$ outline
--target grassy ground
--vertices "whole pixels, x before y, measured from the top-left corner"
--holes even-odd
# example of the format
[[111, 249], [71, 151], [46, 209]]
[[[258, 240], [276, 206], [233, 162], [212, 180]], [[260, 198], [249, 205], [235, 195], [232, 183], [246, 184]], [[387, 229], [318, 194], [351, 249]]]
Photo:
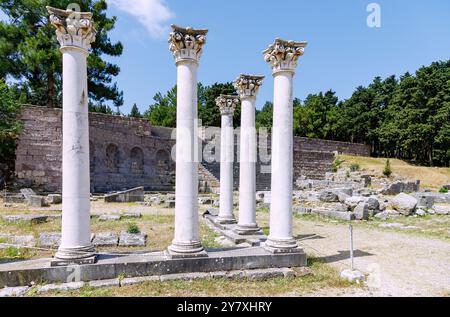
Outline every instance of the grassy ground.
[[[93, 233], [108, 232], [112, 232], [118, 234], [128, 229], [129, 225], [134, 224], [138, 227], [141, 232], [148, 234], [146, 247], [135, 248], [113, 247], [100, 247], [96, 249], [100, 252], [119, 251], [117, 252], [147, 250], [162, 250], [168, 247], [172, 242], [174, 231], [174, 216], [172, 211], [172, 214], [146, 214], [138, 219], [122, 219], [119, 221], [99, 221], [98, 217], [93, 217], [91, 221], [91, 229]], [[32, 235], [38, 240], [40, 233], [46, 232], [60, 232], [61, 228], [61, 219], [49, 219], [46, 223], [36, 224], [27, 222], [11, 223], [7, 223], [0, 218], [0, 234]], [[0, 261], [18, 259], [27, 259], [52, 255], [52, 251], [47, 251], [27, 249], [18, 249], [12, 247], [4, 249], [0, 249]], [[219, 236], [204, 224], [200, 222], [200, 233], [201, 239], [205, 248], [217, 248], [221, 246], [214, 239]], [[166, 213], [170, 210], [165, 210]]]
[[[279, 278], [275, 278], [264, 281], [219, 279], [211, 279], [187, 281], [149, 282], [137, 285], [120, 287], [104, 288], [92, 288], [88, 286], [76, 291], [64, 292], [59, 291], [43, 294], [43, 296], [65, 296], [88, 297], [130, 296], [134, 297], [157, 296], [224, 296], [228, 297], [269, 296], [297, 296], [310, 293], [327, 288], [337, 289], [355, 287], [355, 286], [341, 279], [337, 271], [329, 265], [322, 263], [314, 258], [309, 258], [308, 264], [314, 274], [287, 279]], [[30, 295], [37, 295], [31, 290]]]
[[[440, 188], [444, 185], [450, 184], [450, 168], [440, 168], [417, 166], [409, 164], [404, 161], [396, 159], [390, 159], [391, 168], [394, 174], [407, 179], [420, 180], [422, 187], [426, 188], [435, 189], [435, 190]], [[371, 171], [381, 176], [386, 163], [386, 158], [377, 158], [342, 155], [338, 156], [345, 161], [342, 166], [348, 167], [353, 163], [358, 163], [363, 170]]]
[[[367, 221], [354, 221], [350, 223], [355, 227], [361, 227], [386, 231], [393, 231], [405, 234], [436, 238], [449, 241], [450, 239], [450, 216], [428, 215], [423, 217], [407, 217], [401, 216], [386, 220], [385, 221], [374, 218], [372, 218]], [[298, 230], [301, 231], [301, 221], [318, 222], [322, 222], [330, 224], [344, 224], [348, 225], [349, 222], [342, 220], [334, 219], [312, 214], [302, 215], [294, 214], [294, 231]], [[407, 226], [411, 226], [418, 227], [418, 229], [408, 229], [408, 230], [396, 228], [384, 228], [379, 226], [382, 224], [388, 224], [391, 223], [398, 223]]]

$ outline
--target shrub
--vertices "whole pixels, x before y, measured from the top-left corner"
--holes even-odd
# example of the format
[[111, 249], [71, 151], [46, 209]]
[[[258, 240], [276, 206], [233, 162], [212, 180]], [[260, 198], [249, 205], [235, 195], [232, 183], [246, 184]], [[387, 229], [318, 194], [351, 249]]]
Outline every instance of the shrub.
[[132, 223], [130, 223], [129, 225], [128, 223], [127, 233], [132, 234], [136, 234], [140, 233], [140, 229], [139, 228], [136, 224]]
[[390, 163], [390, 161], [391, 160], [387, 159], [386, 164], [383, 171], [383, 175], [387, 176], [385, 177], [390, 177], [392, 175], [392, 171]]
[[350, 166], [350, 171], [355, 172], [355, 171], [359, 171], [360, 169], [360, 165], [357, 163], [352, 163]]
[[439, 193], [448, 193], [449, 191], [449, 189], [444, 187], [443, 187], [441, 189], [440, 187]]
[[342, 160], [338, 157], [337, 156], [333, 162], [332, 166], [332, 170], [333, 172], [337, 172], [338, 170], [341, 166], [344, 161]]

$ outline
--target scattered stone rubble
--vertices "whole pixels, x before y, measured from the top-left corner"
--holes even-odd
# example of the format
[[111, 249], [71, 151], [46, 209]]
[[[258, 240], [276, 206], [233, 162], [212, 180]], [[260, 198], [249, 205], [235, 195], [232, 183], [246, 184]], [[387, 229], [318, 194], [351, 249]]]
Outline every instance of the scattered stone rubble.
[[[299, 214], [316, 214], [342, 220], [367, 220], [373, 217], [383, 220], [400, 216], [409, 216], [413, 215], [422, 216], [429, 214], [450, 215], [450, 194], [443, 194], [421, 191], [420, 186], [420, 181], [395, 180], [390, 182], [387, 178], [381, 178], [362, 172], [352, 172], [347, 169], [342, 169], [335, 173], [327, 173], [326, 180], [312, 180], [302, 177], [296, 181], [297, 191], [294, 191], [294, 203], [293, 212]], [[270, 202], [270, 196], [265, 192], [257, 192], [256, 199], [261, 206]]]

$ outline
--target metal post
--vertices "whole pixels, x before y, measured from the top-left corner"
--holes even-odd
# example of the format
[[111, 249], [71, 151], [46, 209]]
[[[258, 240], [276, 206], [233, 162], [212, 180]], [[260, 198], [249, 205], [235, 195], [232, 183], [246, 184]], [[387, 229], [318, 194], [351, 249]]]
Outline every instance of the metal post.
[[351, 224], [349, 225], [350, 237], [350, 254], [351, 264], [351, 268], [352, 272], [354, 270], [354, 266], [353, 251], [353, 228]]

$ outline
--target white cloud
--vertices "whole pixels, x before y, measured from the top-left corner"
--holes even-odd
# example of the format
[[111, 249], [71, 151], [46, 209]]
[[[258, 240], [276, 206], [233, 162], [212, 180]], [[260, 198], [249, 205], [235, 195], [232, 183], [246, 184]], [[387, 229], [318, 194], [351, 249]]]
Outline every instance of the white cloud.
[[164, 0], [107, 0], [110, 4], [118, 9], [127, 13], [137, 18], [138, 21], [145, 26], [148, 31], [153, 37], [160, 38], [168, 34], [168, 28], [167, 21], [175, 17], [175, 15], [166, 4]]

